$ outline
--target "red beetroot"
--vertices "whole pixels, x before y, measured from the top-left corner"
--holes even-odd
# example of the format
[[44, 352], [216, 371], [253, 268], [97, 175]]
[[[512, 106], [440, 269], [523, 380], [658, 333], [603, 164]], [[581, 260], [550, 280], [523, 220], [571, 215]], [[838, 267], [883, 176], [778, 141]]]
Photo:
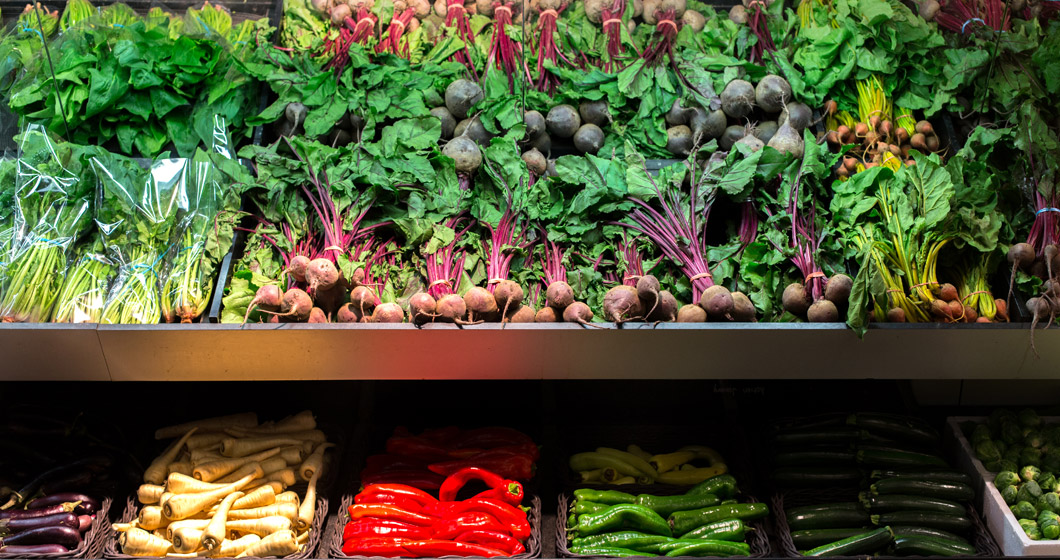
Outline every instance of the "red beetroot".
[[371, 320], [374, 323], [402, 323], [404, 320], [404, 311], [397, 303], [384, 303], [375, 307]]
[[476, 81], [478, 77], [467, 45], [475, 45], [475, 38], [471, 27], [466, 9], [462, 0], [446, 0], [445, 26], [449, 28], [455, 28], [459, 37], [464, 43], [464, 48], [456, 52], [453, 56], [456, 61], [466, 66]]
[[252, 311], [259, 306], [264, 310], [269, 311], [277, 311], [281, 306], [283, 302], [283, 296], [278, 285], [272, 284], [267, 284], [260, 287], [257, 291], [254, 298], [248, 306], [246, 314], [243, 323], [246, 323]]
[[[513, 9], [517, 16], [522, 3], [512, 2], [498, 2], [492, 3], [494, 21], [491, 47], [487, 59], [487, 73], [491, 67], [495, 67], [504, 71], [508, 79], [510, 92], [514, 93], [515, 80], [516, 74], [520, 72], [519, 64], [516, 59], [516, 53], [520, 52], [520, 47], [507, 33], [506, 27], [513, 24]], [[530, 81], [529, 70], [524, 63], [523, 68], [526, 81]]]
[[680, 304], [669, 290], [660, 290], [658, 298], [658, 302], [653, 311], [648, 314], [647, 320], [655, 322], [668, 322], [676, 320]]
[[521, 286], [517, 283], [511, 280], [501, 280], [496, 286], [493, 293], [498, 309], [500, 309], [502, 316], [508, 316], [511, 311], [519, 308], [522, 304], [525, 298], [525, 294]]
[[708, 318], [707, 314], [698, 304], [686, 304], [679, 309], [677, 315], [677, 322], [684, 323], [694, 323], [707, 322]]
[[360, 316], [354, 305], [347, 303], [338, 309], [336, 316], [336, 322], [341, 323], [356, 323], [360, 321]]
[[306, 284], [306, 270], [311, 260], [306, 255], [295, 255], [291, 257], [285, 272], [289, 274], [295, 282]]
[[439, 320], [450, 322], [462, 322], [467, 313], [467, 307], [463, 298], [455, 294], [449, 294], [444, 296], [437, 301], [436, 308]]
[[604, 317], [606, 321], [618, 323], [630, 320], [638, 320], [643, 319], [645, 313], [636, 288], [626, 285], [619, 285], [611, 288], [605, 295], [603, 303]]
[[731, 319], [734, 306], [733, 296], [729, 290], [720, 285], [714, 285], [704, 291], [700, 297], [699, 304], [707, 313], [710, 318], [715, 320], [722, 319]]
[[472, 322], [483, 321], [495, 321], [498, 317], [499, 311], [496, 300], [488, 290], [478, 287], [471, 287], [465, 294], [463, 299], [467, 309], [468, 321]]
[[395, 8], [393, 18], [387, 29], [386, 35], [382, 39], [376, 46], [376, 53], [388, 52], [401, 57], [408, 58], [408, 46], [407, 42], [402, 46], [401, 39], [408, 28], [410, 23], [414, 18], [416, 12], [415, 8], [409, 7], [399, 13], [399, 9]]
[[584, 325], [589, 323], [593, 318], [594, 316], [590, 308], [583, 302], [574, 302], [563, 310], [563, 320], [566, 322], [579, 323]]
[[531, 323], [536, 322], [536, 313], [533, 307], [525, 305], [520, 305], [514, 312], [510, 312], [506, 318], [505, 321], [513, 323]]
[[306, 292], [297, 288], [292, 288], [284, 293], [279, 312], [263, 311], [275, 316], [281, 322], [305, 322], [309, 319], [313, 306], [313, 302]]
[[350, 292], [350, 304], [356, 311], [360, 318], [370, 317], [379, 303], [377, 296], [373, 293], [371, 289], [366, 286], [359, 286]]
[[327, 315], [321, 308], [317, 307], [313, 307], [310, 312], [309, 317], [307, 321], [309, 323], [329, 323]]
[[554, 308], [548, 307], [546, 306], [535, 313], [535, 322], [540, 323], [554, 323], [559, 321], [560, 317]]
[[429, 294], [421, 292], [410, 297], [409, 302], [409, 309], [412, 322], [419, 324], [430, 322], [435, 318], [437, 301]]
[[305, 277], [309, 286], [310, 292], [327, 291], [332, 289], [341, 282], [341, 273], [331, 260], [324, 258], [318, 258], [309, 262], [305, 270]]

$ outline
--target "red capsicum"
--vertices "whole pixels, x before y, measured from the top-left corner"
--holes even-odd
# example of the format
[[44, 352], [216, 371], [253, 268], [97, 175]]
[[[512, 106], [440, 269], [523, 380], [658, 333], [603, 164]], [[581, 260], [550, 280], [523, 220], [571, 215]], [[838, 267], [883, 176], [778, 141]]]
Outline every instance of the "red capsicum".
[[412, 487], [424, 490], [438, 490], [445, 478], [429, 470], [411, 470], [389, 471], [378, 473], [362, 473], [361, 480], [363, 484], [388, 483], [404, 484]]
[[409, 539], [390, 537], [376, 537], [372, 538], [365, 538], [351, 539], [343, 544], [342, 551], [346, 556], [365, 556], [396, 557], [405, 556], [408, 551], [402, 545], [416, 541]]
[[481, 545], [501, 550], [510, 556], [524, 553], [526, 550], [523, 544], [518, 540], [510, 535], [498, 532], [481, 530], [473, 530], [462, 533], [453, 539], [458, 542], [462, 542]]
[[386, 452], [390, 454], [427, 460], [437, 460], [447, 457], [449, 449], [421, 437], [415, 436], [408, 436], [404, 437], [392, 437], [387, 440], [386, 445]]
[[507, 451], [489, 451], [467, 459], [440, 462], [429, 465], [430, 471], [447, 477], [465, 468], [476, 467], [490, 471], [503, 477], [515, 480], [529, 480], [533, 475], [533, 459], [529, 455]]
[[403, 548], [409, 553], [415, 556], [423, 557], [461, 556], [494, 557], [507, 555], [504, 551], [481, 545], [469, 543], [434, 539], [436, 540], [414, 541], [404, 543]]
[[419, 469], [426, 470], [429, 463], [425, 461], [403, 456], [388, 454], [378, 454], [367, 457], [364, 472], [381, 472], [397, 470], [415, 470]]
[[509, 480], [504, 477], [483, 468], [469, 466], [454, 471], [444, 480], [439, 490], [439, 500], [445, 502], [455, 501], [458, 493], [467, 483], [473, 480], [479, 480], [486, 484], [496, 495], [495, 497], [506, 503], [513, 505], [520, 505], [524, 497], [524, 491], [522, 485], [514, 480]]
[[507, 527], [505, 533], [509, 534], [521, 541], [528, 539], [531, 533], [531, 528], [525, 511], [519, 508], [497, 500], [475, 498], [470, 500], [451, 502], [441, 502], [428, 506], [425, 510], [426, 514], [433, 515], [444, 518], [468, 512], [480, 512], [488, 514]]
[[413, 539], [427, 539], [432, 537], [432, 530], [428, 527], [418, 526], [403, 522], [389, 519], [380, 519], [364, 518], [348, 522], [344, 529], [342, 538], [344, 543], [353, 538], [361, 539], [377, 537], [393, 537]]
[[372, 503], [373, 496], [382, 495], [399, 497], [416, 502], [422, 507], [439, 502], [438, 500], [426, 492], [417, 488], [411, 486], [400, 484], [394, 484], [381, 483], [377, 484], [368, 484], [355, 498], [355, 503]]
[[439, 518], [408, 511], [391, 505], [381, 504], [354, 504], [349, 507], [349, 514], [351, 519], [374, 518], [395, 520], [419, 526], [432, 526]]
[[515, 429], [504, 427], [484, 427], [465, 431], [453, 442], [456, 447], [464, 447], [495, 448], [528, 443], [533, 444], [532, 439], [527, 435]]
[[415, 513], [422, 513], [424, 509], [423, 505], [405, 496], [386, 493], [375, 493], [365, 496], [359, 495], [355, 498], [355, 502], [359, 504], [368, 504], [389, 505], [394, 506], [400, 509]]
[[433, 539], [451, 539], [468, 530], [484, 530], [507, 533], [507, 527], [489, 514], [481, 512], [465, 512], [446, 516], [433, 526]]

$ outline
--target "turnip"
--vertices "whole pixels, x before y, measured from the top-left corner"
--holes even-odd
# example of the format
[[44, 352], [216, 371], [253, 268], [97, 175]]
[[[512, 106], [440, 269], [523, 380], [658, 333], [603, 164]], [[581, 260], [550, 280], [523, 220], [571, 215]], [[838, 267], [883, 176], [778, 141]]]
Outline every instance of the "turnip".
[[697, 108], [693, 112], [688, 124], [693, 134], [693, 139], [694, 143], [703, 143], [712, 139], [720, 137], [725, 131], [727, 123], [727, 118], [724, 112], [719, 109], [708, 113], [702, 109]]
[[524, 122], [526, 129], [527, 137], [532, 139], [546, 132], [546, 122], [544, 116], [539, 112], [535, 110], [532, 110], [524, 112]]
[[808, 310], [814, 301], [803, 284], [796, 282], [786, 286], [782, 294], [782, 306], [784, 310], [797, 317], [805, 317]]
[[546, 119], [547, 128], [549, 133], [560, 138], [571, 138], [578, 130], [581, 126], [581, 120], [579, 114], [571, 105], [563, 104], [556, 106], [549, 110]]
[[776, 133], [779, 128], [779, 126], [776, 121], [766, 121], [758, 124], [755, 128], [754, 136], [767, 145]]
[[397, 303], [384, 303], [377, 306], [373, 312], [371, 321], [374, 323], [402, 323], [404, 320], [404, 311]]
[[436, 313], [436, 300], [429, 294], [422, 291], [411, 296], [408, 301], [410, 317], [413, 323], [420, 324], [433, 321]]
[[683, 157], [688, 156], [691, 151], [693, 144], [693, 138], [691, 129], [686, 125], [680, 125], [667, 128], [667, 142], [666, 147], [669, 152], [677, 156]]
[[804, 153], [804, 141], [796, 130], [791, 126], [789, 122], [785, 122], [775, 133], [768, 143], [769, 146], [784, 154], [789, 154], [793, 156], [797, 159], [802, 157]]
[[734, 308], [734, 302], [731, 292], [723, 286], [717, 285], [712, 285], [703, 291], [699, 300], [699, 304], [707, 313], [711, 319], [730, 319]]
[[825, 298], [832, 302], [838, 307], [844, 305], [848, 302], [850, 293], [852, 289], [853, 281], [847, 274], [835, 274], [827, 279], [824, 295]]
[[462, 136], [466, 136], [477, 143], [482, 146], [488, 146], [493, 135], [487, 131], [477, 116], [459, 121], [454, 129], [454, 135], [458, 137]]
[[554, 309], [546, 306], [535, 313], [535, 322], [540, 323], [554, 323], [559, 321], [560, 317]]
[[453, 159], [461, 190], [467, 190], [470, 186], [471, 174], [479, 168], [482, 162], [482, 154], [477, 144], [466, 136], [457, 136], [446, 143], [442, 150], [443, 154]]
[[501, 316], [507, 316], [511, 311], [520, 307], [524, 301], [525, 295], [524, 291], [519, 284], [511, 280], [506, 279], [497, 283], [494, 289], [493, 294], [497, 307], [501, 312]]
[[278, 285], [274, 284], [265, 284], [258, 288], [254, 297], [249, 304], [243, 322], [245, 324], [253, 310], [259, 307], [268, 311], [277, 311], [283, 303], [283, 296]]
[[756, 310], [753, 304], [747, 296], [741, 292], [732, 292], [733, 303], [734, 303], [732, 316], [734, 321], [739, 322], [756, 322]]
[[326, 314], [323, 309], [317, 307], [313, 307], [310, 312], [309, 317], [307, 321], [309, 323], [327, 323], [329, 322]]
[[745, 25], [748, 21], [748, 15], [745, 7], [741, 4], [737, 4], [731, 8], [728, 15], [730, 20], [739, 25]]
[[589, 306], [582, 302], [574, 302], [563, 310], [562, 317], [565, 322], [578, 323], [587, 326], [591, 326], [590, 323], [594, 316]]
[[324, 258], [316, 258], [309, 262], [305, 270], [305, 277], [311, 291], [315, 292], [319, 290], [327, 291], [331, 289], [342, 281], [341, 273], [331, 260]]
[[531, 323], [536, 322], [536, 312], [533, 307], [525, 305], [521, 305], [512, 312], [509, 312], [505, 319], [506, 322], [517, 323]]
[[808, 321], [816, 323], [831, 322], [837, 322], [839, 319], [838, 311], [834, 303], [826, 299], [821, 299], [814, 302], [809, 308], [807, 312], [807, 317]]
[[604, 298], [603, 303], [604, 319], [610, 322], [619, 323], [630, 320], [639, 320], [644, 318], [645, 312], [642, 302], [635, 287], [626, 285], [618, 285], [609, 289]]
[[718, 140], [719, 148], [725, 151], [731, 150], [735, 143], [745, 137], [746, 133], [745, 127], [740, 125], [733, 125], [724, 129], [723, 133]]
[[436, 306], [436, 310], [440, 320], [451, 322], [461, 322], [467, 314], [467, 307], [463, 298], [456, 294], [448, 294], [438, 300]]
[[303, 284], [307, 282], [306, 275], [306, 270], [310, 262], [309, 258], [303, 255], [296, 255], [291, 257], [285, 271], [296, 282]]
[[466, 79], [458, 79], [449, 84], [445, 93], [445, 102], [446, 106], [455, 119], [464, 119], [468, 117], [469, 110], [476, 104], [484, 99], [484, 94], [482, 89], [476, 83]]
[[366, 286], [359, 286], [350, 291], [350, 303], [357, 312], [359, 317], [363, 319], [371, 316], [379, 302], [375, 294]]
[[346, 303], [336, 312], [336, 322], [341, 323], [356, 323], [360, 321], [360, 316], [357, 310], [350, 303]]
[[768, 113], [777, 113], [784, 109], [786, 104], [792, 99], [792, 93], [790, 84], [782, 77], [770, 74], [761, 79], [755, 89], [755, 101], [758, 106]]
[[690, 119], [694, 112], [694, 109], [681, 107], [681, 99], [675, 99], [670, 109], [665, 115], [665, 121], [670, 126], [684, 125], [688, 124]]
[[602, 99], [597, 101], [585, 101], [579, 104], [579, 115], [583, 123], [593, 124], [601, 128], [607, 126], [611, 120], [608, 103]]
[[697, 33], [698, 33], [704, 29], [706, 22], [706, 18], [700, 12], [692, 10], [686, 10], [681, 17], [681, 20], [684, 25], [689, 26]]
[[463, 299], [467, 310], [468, 319], [470, 322], [487, 321], [492, 321], [497, 318], [499, 311], [495, 298], [486, 288], [472, 287], [465, 294]]
[[676, 321], [680, 323], [698, 323], [707, 322], [707, 313], [698, 304], [685, 304], [678, 311]]
[[440, 120], [441, 124], [441, 138], [448, 139], [452, 137], [454, 133], [456, 125], [456, 120], [447, 108], [443, 106], [430, 109], [430, 114]]
[[586, 123], [581, 126], [574, 135], [573, 141], [575, 148], [584, 153], [595, 155], [603, 146], [604, 142], [604, 133], [600, 127], [591, 123]]
[[291, 288], [285, 292], [278, 312], [268, 311], [261, 311], [273, 315], [281, 322], [304, 322], [308, 321], [313, 305], [311, 298], [306, 292], [298, 288]]
[[531, 148], [531, 149], [523, 153], [521, 157], [526, 164], [529, 172], [533, 175], [538, 177], [542, 176], [546, 173], [548, 164], [547, 159], [537, 148]]
[[722, 109], [729, 117], [737, 119], [742, 119], [751, 113], [754, 107], [756, 91], [755, 88], [751, 83], [741, 79], [736, 79], [729, 82], [721, 93]]
[[665, 290], [659, 291], [658, 305], [656, 305], [654, 311], [648, 314], [647, 320], [655, 322], [670, 322], [676, 320], [680, 304], [669, 290]]

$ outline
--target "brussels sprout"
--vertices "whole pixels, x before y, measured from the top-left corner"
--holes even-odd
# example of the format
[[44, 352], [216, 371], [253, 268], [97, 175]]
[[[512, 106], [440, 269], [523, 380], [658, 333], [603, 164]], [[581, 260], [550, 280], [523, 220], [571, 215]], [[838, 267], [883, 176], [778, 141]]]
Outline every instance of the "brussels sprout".
[[1013, 444], [1022, 443], [1024, 435], [1020, 425], [1009, 422], [1002, 425], [1000, 435], [1000, 439], [1011, 445]]
[[1050, 425], [1043, 428], [1041, 431], [1046, 443], [1052, 446], [1060, 446], [1060, 425]]
[[989, 417], [988, 422], [992, 429], [1000, 429], [1001, 425], [1008, 422], [1012, 422], [1014, 423], [1018, 421], [1018, 417], [1013, 411], [1005, 409], [995, 409]]
[[1019, 470], [1018, 464], [1016, 462], [1002, 459], [1002, 460], [998, 462], [999, 467], [998, 471], [1005, 471], [1005, 470], [1014, 472]]
[[1039, 512], [1048, 511], [1060, 513], [1060, 495], [1054, 492], [1046, 492], [1041, 495], [1036, 503], [1036, 507]]
[[1024, 445], [1040, 449], [1045, 443], [1044, 437], [1042, 435], [1040, 431], [1032, 430], [1024, 436]]
[[1002, 459], [1015, 462], [1019, 462], [1022, 452], [1023, 447], [1014, 445], [1009, 447], [1004, 451], [1002, 453]]
[[1044, 492], [1056, 492], [1056, 478], [1051, 472], [1047, 472], [1035, 479]]
[[976, 455], [982, 462], [995, 461], [999, 461], [1001, 458], [1001, 454], [994, 442], [990, 440], [980, 442], [976, 446]]
[[1038, 428], [1041, 424], [1041, 419], [1035, 410], [1031, 409], [1023, 409], [1018, 414], [1018, 421], [1021, 426], [1029, 428]]
[[1036, 521], [1032, 519], [1019, 519], [1019, 523], [1030, 540], [1039, 540], [1043, 537]]
[[1026, 465], [1040, 465], [1042, 461], [1042, 454], [1040, 450], [1032, 447], [1025, 447], [1020, 454], [1020, 463]]
[[1027, 465], [1022, 468], [1019, 473], [1020, 478], [1025, 482], [1037, 480], [1041, 476], [1042, 472], [1039, 468], [1033, 465]]
[[1003, 441], [999, 439], [993, 439], [994, 444], [1002, 455], [1002, 457], [1005, 453], [1011, 446], [1007, 444]]
[[1017, 501], [1021, 502], [1025, 501], [1031, 504], [1036, 504], [1038, 499], [1042, 494], [1040, 486], [1033, 480], [1020, 485], [1017, 496]]
[[[987, 461], [983, 463], [983, 464], [987, 471], [992, 472], [999, 472], [1003, 470], [1011, 470], [1015, 468], [1015, 463], [1004, 461], [998, 460], [993, 461]], [[1013, 466], [1010, 469], [1003, 466], [1006, 464]]]
[[1002, 471], [997, 474], [994, 480], [994, 484], [999, 490], [1008, 486], [1019, 484], [1021, 480], [1019, 475], [1011, 471]]
[[1004, 487], [1000, 491], [1001, 495], [1006, 504], [1011, 506], [1017, 504], [1018, 489], [1016, 485], [1012, 485]]
[[1055, 512], [1046, 510], [1040, 513], [1037, 520], [1039, 528], [1044, 539], [1056, 540], [1060, 535], [1060, 517]]
[[1017, 519], [1025, 519], [1036, 520], [1038, 513], [1034, 505], [1027, 501], [1020, 500], [1017, 504], [1010, 507], [1010, 509]]
[[991, 435], [990, 430], [988, 426], [984, 424], [978, 424], [974, 429], [971, 435], [971, 440], [974, 445], [980, 441], [987, 440], [991, 439]]

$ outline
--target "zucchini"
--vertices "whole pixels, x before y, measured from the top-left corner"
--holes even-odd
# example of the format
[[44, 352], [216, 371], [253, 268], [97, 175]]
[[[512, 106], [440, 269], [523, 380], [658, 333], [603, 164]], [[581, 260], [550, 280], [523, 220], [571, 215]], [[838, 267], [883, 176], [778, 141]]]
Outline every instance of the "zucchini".
[[823, 504], [793, 508], [787, 511], [786, 516], [790, 530], [797, 531], [811, 529], [825, 529], [855, 527], [869, 525], [871, 522], [869, 513], [864, 510], [859, 503], [853, 502], [849, 503], [839, 503]]
[[852, 465], [856, 463], [856, 453], [846, 448], [825, 448], [811, 449], [781, 453], [774, 456], [774, 464], [781, 466], [807, 466], [830, 465]]
[[834, 428], [822, 428], [784, 432], [778, 433], [773, 439], [776, 446], [788, 446], [801, 448], [808, 445], [827, 444], [848, 444], [857, 441], [861, 438], [863, 431], [852, 427], [838, 427]]
[[860, 496], [861, 505], [871, 513], [885, 513], [901, 511], [932, 511], [957, 515], [962, 515], [966, 513], [966, 507], [959, 503], [939, 498], [923, 497], [912, 495], [893, 494], [883, 495], [875, 495], [864, 491]]
[[968, 501], [974, 498], [974, 490], [968, 485], [961, 483], [940, 482], [905, 478], [891, 478], [877, 481], [871, 487], [872, 493], [880, 495], [894, 494], [913, 495], [959, 501]]
[[894, 536], [889, 527], [884, 527], [821, 546], [802, 553], [805, 557], [871, 555], [878, 551], [887, 547], [892, 543]]
[[903, 511], [874, 515], [870, 516], [873, 525], [881, 526], [886, 525], [906, 525], [930, 527], [960, 534], [967, 534], [972, 528], [972, 521], [966, 515], [954, 515], [936, 512], [924, 511]]
[[776, 484], [783, 487], [834, 487], [857, 486], [863, 477], [861, 470], [853, 467], [782, 467], [774, 470], [773, 477]]
[[913, 526], [902, 526], [894, 525], [892, 530], [896, 536], [906, 536], [911, 535], [924, 536], [961, 542], [968, 543], [965, 538], [953, 533], [946, 531], [927, 527]]
[[919, 468], [930, 467], [947, 467], [948, 465], [944, 459], [936, 455], [895, 449], [874, 447], [870, 448], [860, 447], [857, 453], [857, 461], [861, 464], [873, 467], [898, 467]]
[[932, 445], [937, 444], [940, 438], [939, 433], [921, 420], [895, 415], [875, 413], [861, 413], [850, 415], [847, 420], [847, 424], [882, 436], [923, 445]]
[[784, 432], [834, 428], [839, 427], [844, 427], [846, 424], [847, 415], [843, 413], [828, 413], [819, 415], [789, 419], [777, 422], [775, 425], [778, 431]]
[[897, 555], [935, 556], [974, 556], [977, 552], [974, 546], [962, 542], [918, 535], [905, 535], [894, 538], [894, 550]]
[[790, 534], [795, 547], [799, 550], [807, 550], [848, 538], [866, 533], [869, 529], [864, 527], [852, 528], [814, 529], [795, 531]]
[[910, 470], [902, 469], [900, 470], [873, 470], [870, 474], [871, 480], [889, 479], [893, 478], [906, 479], [923, 480], [941, 482], [960, 483], [970, 485], [972, 480], [967, 474], [958, 471], [941, 469], [936, 470], [922, 469], [912, 469]]

